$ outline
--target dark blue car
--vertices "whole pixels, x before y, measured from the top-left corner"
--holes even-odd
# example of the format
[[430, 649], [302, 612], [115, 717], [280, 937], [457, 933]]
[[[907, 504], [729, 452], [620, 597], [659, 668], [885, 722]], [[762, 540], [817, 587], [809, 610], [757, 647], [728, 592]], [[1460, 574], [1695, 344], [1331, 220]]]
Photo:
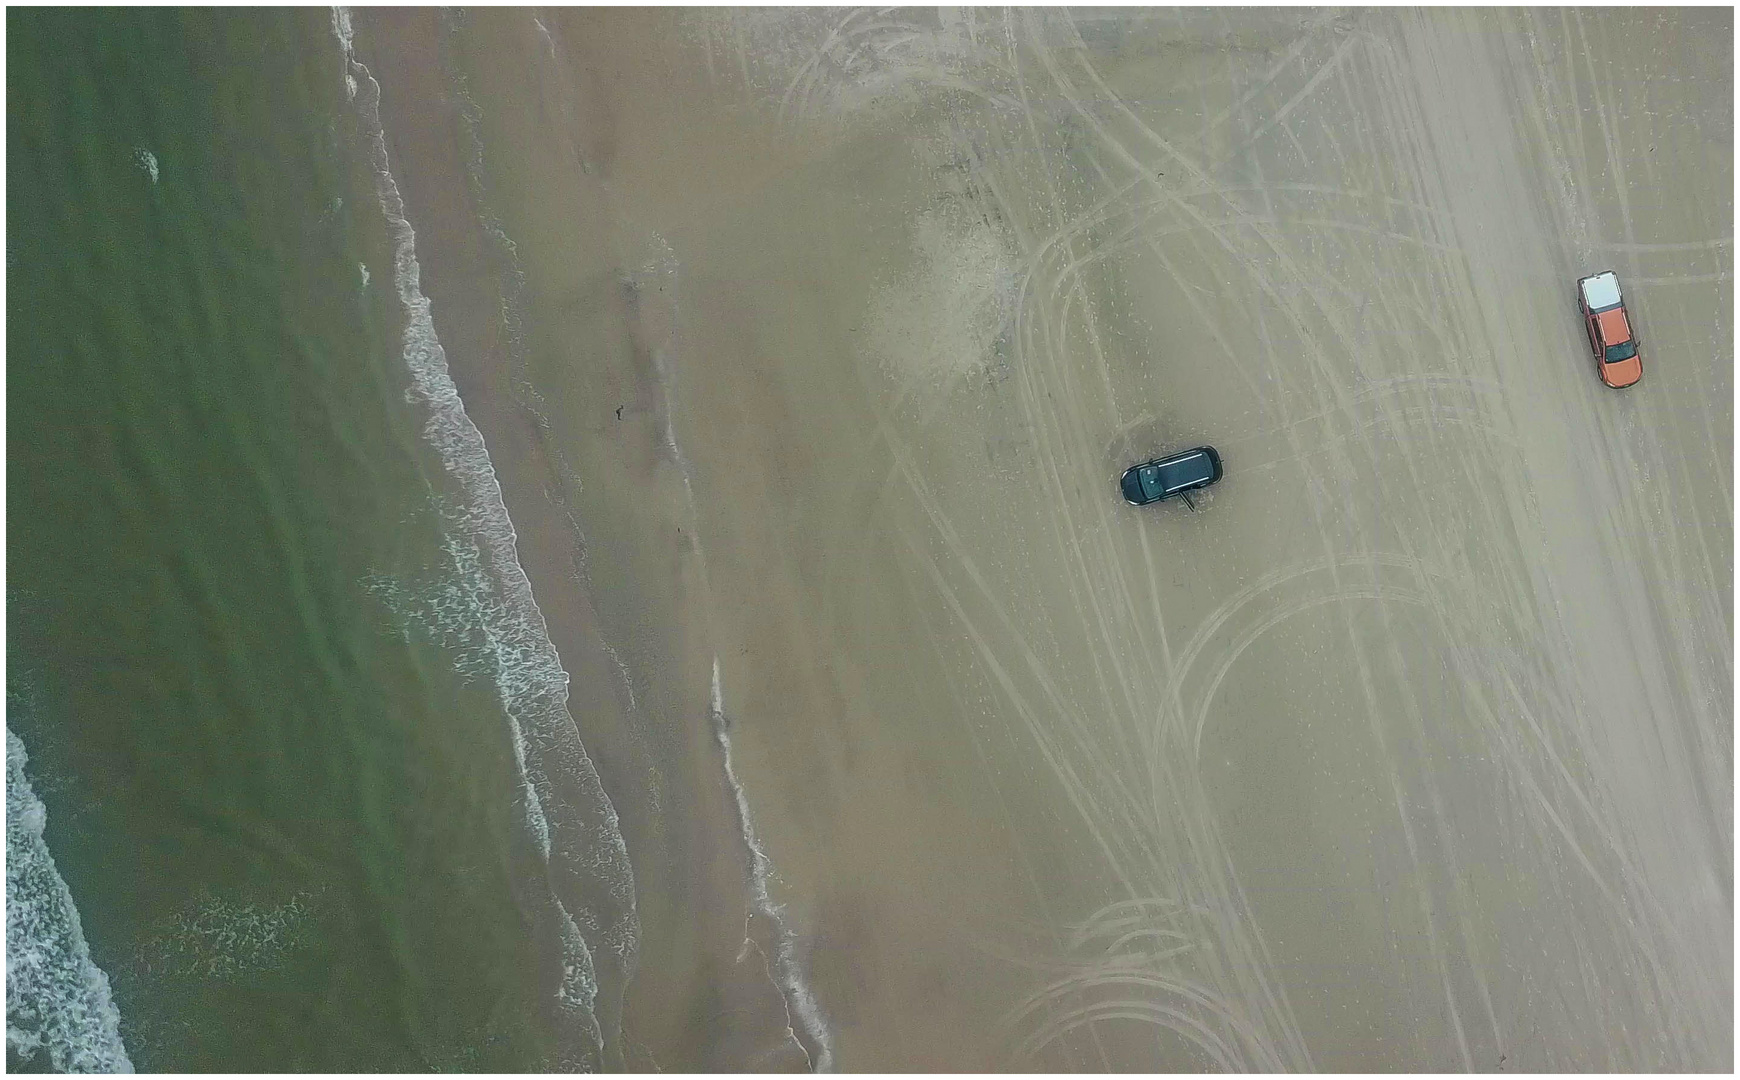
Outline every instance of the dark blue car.
[[1133, 505], [1145, 505], [1180, 496], [1193, 508], [1188, 492], [1214, 484], [1222, 478], [1222, 461], [1214, 447], [1202, 446], [1168, 457], [1130, 467], [1122, 476], [1121, 485], [1124, 498]]

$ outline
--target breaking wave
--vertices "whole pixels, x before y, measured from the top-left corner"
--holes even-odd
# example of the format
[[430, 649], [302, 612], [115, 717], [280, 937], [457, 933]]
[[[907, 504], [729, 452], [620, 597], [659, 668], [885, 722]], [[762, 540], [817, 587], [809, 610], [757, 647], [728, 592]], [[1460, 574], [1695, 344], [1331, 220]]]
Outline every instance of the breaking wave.
[[133, 1071], [119, 1032], [120, 1019], [106, 975], [92, 961], [77, 909], [45, 843], [46, 808], [34, 792], [24, 771], [28, 756], [22, 743], [8, 728], [6, 735], [7, 803], [6, 838], [6, 948], [7, 1044], [9, 1051], [29, 1060], [44, 1053], [55, 1072], [112, 1073]]

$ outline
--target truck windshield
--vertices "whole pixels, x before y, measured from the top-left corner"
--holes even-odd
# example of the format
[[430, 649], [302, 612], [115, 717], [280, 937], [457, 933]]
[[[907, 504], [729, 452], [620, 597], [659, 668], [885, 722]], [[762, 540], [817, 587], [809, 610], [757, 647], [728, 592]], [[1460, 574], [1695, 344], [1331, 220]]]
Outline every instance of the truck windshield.
[[1638, 354], [1635, 342], [1627, 342], [1622, 344], [1608, 346], [1605, 351], [1605, 361], [1609, 363], [1619, 362], [1630, 359]]

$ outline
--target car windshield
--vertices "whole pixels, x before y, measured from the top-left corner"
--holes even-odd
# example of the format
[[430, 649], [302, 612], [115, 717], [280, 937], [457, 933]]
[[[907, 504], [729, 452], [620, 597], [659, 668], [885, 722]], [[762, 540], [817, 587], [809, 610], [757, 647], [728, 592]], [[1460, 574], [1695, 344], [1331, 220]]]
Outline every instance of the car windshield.
[[1628, 342], [1621, 344], [1608, 346], [1605, 351], [1605, 361], [1609, 363], [1619, 362], [1633, 358], [1637, 353], [1637, 348], [1635, 342]]

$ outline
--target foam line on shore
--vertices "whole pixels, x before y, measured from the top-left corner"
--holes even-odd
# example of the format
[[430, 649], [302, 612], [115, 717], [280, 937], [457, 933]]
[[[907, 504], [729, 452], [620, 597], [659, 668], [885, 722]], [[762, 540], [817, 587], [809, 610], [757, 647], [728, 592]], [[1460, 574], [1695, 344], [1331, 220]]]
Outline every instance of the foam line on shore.
[[[585, 749], [567, 705], [569, 681], [517, 554], [517, 539], [484, 438], [465, 411], [435, 331], [429, 300], [421, 292], [414, 230], [390, 167], [379, 107], [381, 87], [355, 55], [350, 11], [335, 7], [331, 26], [343, 52], [346, 88], [359, 116], [393, 250], [394, 283], [406, 316], [402, 353], [412, 379], [407, 397], [427, 413], [422, 433], [461, 492], [458, 501], [441, 501], [461, 578], [473, 600], [493, 661], [495, 687], [509, 723], [524, 793], [527, 824], [551, 873], [550, 894], [563, 947], [563, 974], [556, 992], [560, 1011], [574, 1016], [593, 1047], [578, 1057], [565, 1055], [564, 1067], [603, 1066], [608, 1037], [598, 1024], [596, 949], [608, 950], [624, 973], [631, 967], [639, 936], [632, 871], [617, 814]], [[590, 905], [557, 886], [558, 880], [599, 886], [604, 903]]]
[[[796, 941], [784, 918], [784, 907], [773, 900], [769, 889], [774, 866], [757, 839], [746, 795], [735, 771], [724, 709], [719, 661], [715, 655], [712, 668], [711, 713], [716, 739], [722, 751], [724, 772], [737, 809], [744, 842], [751, 855], [751, 885], [752, 913], [762, 915], [773, 927], [775, 949], [770, 972], [785, 999], [787, 1010], [787, 1034], [803, 1051], [814, 1072], [831, 1071], [833, 1055], [831, 1033], [797, 956]], [[757, 948], [746, 927], [744, 949]], [[793, 1024], [804, 1029], [800, 1038]]]

